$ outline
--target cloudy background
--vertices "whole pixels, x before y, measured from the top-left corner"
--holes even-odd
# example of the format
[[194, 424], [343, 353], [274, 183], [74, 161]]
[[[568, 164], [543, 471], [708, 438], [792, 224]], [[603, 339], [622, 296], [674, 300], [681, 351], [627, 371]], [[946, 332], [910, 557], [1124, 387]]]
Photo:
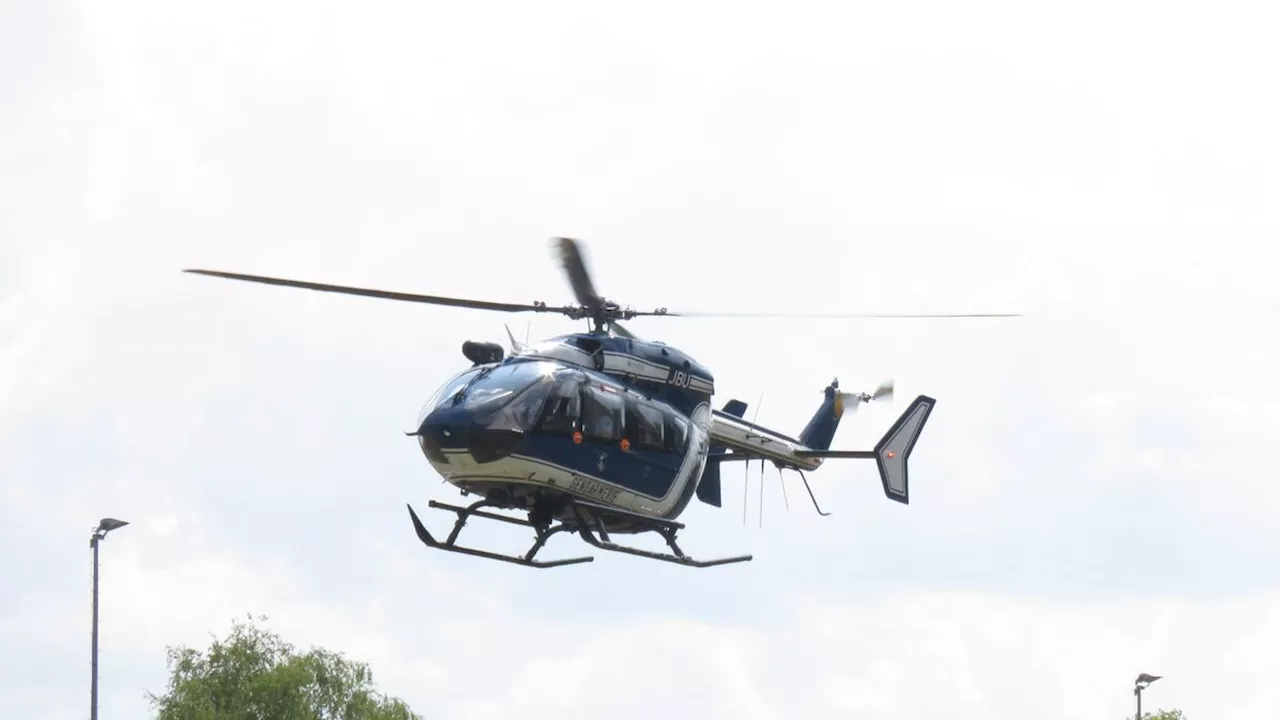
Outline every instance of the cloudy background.
[[[647, 3], [622, 9], [601, 4], [5, 2], [0, 14], [0, 718], [81, 718], [89, 701], [89, 529], [104, 514], [133, 521], [103, 545], [102, 717], [147, 717], [144, 691], [164, 688], [166, 645], [201, 644], [250, 612], [300, 646], [322, 644], [371, 663], [379, 685], [430, 718], [571, 717], [1121, 718], [1132, 711], [1131, 679], [1143, 671], [1167, 676], [1146, 693], [1146, 707], [1182, 707], [1193, 720], [1272, 717], [1280, 708], [1280, 489], [1268, 451], [1279, 440], [1275, 269], [1280, 115], [1267, 4], [1068, 3]], [[737, 396], [779, 431], [799, 429], [833, 376], [852, 389], [896, 377], [898, 405], [865, 409], [836, 436], [839, 447], [869, 445], [917, 392], [940, 400], [913, 458], [911, 506], [885, 501], [871, 464], [833, 464], [810, 478], [829, 518], [818, 518], [796, 477], [765, 473], [761, 529], [759, 475], [729, 477], [724, 509], [691, 506], [684, 546], [697, 556], [754, 552], [754, 563], [700, 571], [598, 552], [595, 564], [539, 572], [426, 550], [415, 540], [403, 503], [454, 498], [404, 435], [424, 399], [463, 364], [461, 341], [573, 331], [576, 324], [254, 286], [180, 274], [194, 266], [497, 300], [564, 302], [571, 296], [546, 244], [561, 233], [585, 239], [601, 291], [625, 304], [699, 310], [1026, 312], [1024, 320], [858, 321], [634, 320], [632, 330], [683, 347], [715, 371], [720, 401]], [[471, 543], [523, 549], [524, 532], [468, 526]], [[545, 555], [576, 555], [582, 548], [561, 537]]]

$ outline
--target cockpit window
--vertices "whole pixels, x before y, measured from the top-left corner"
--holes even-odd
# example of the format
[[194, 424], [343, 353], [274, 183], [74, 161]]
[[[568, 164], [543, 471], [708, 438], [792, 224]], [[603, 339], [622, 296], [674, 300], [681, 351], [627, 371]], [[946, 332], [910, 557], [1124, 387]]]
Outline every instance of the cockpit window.
[[638, 449], [663, 450], [663, 434], [664, 417], [661, 410], [637, 398], [627, 398], [626, 433], [632, 444]]
[[673, 413], [666, 413], [664, 417], [664, 446], [668, 452], [680, 452], [684, 450], [688, 438], [689, 428], [688, 422], [683, 416]]
[[621, 395], [592, 385], [582, 394], [584, 435], [591, 440], [602, 441], [615, 441], [621, 439], [624, 410], [624, 401]]
[[471, 367], [459, 373], [442, 385], [427, 401], [423, 406], [418, 417], [418, 425], [420, 426], [430, 412], [445, 403], [450, 401], [457, 393], [465, 387], [467, 383], [491, 365], [483, 367]]
[[462, 405], [467, 409], [478, 412], [497, 408], [510, 401], [517, 394], [550, 378], [555, 366], [545, 362], [518, 362], [507, 365], [498, 366], [472, 383], [466, 390]]
[[542, 412], [538, 427], [544, 433], [566, 436], [572, 434], [581, 415], [582, 402], [580, 393], [585, 379], [576, 371], [558, 371], [555, 386], [550, 391]]
[[554, 363], [539, 361], [528, 361], [474, 368], [458, 376], [443, 388], [435, 402], [426, 412], [447, 403], [470, 412], [476, 421], [490, 428], [526, 431], [533, 427], [548, 395], [556, 383], [558, 371]]

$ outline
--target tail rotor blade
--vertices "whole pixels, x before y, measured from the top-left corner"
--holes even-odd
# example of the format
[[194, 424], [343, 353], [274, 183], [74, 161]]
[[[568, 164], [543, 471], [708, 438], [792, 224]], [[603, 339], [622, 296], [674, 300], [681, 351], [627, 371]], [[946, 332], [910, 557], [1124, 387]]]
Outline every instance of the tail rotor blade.
[[855, 414], [861, 404], [876, 401], [892, 402], [894, 390], [893, 379], [885, 379], [871, 393], [838, 391], [842, 415], [850, 415]]
[[881, 400], [888, 403], [892, 402], [894, 395], [894, 382], [891, 378], [883, 381], [871, 394], [871, 400]]

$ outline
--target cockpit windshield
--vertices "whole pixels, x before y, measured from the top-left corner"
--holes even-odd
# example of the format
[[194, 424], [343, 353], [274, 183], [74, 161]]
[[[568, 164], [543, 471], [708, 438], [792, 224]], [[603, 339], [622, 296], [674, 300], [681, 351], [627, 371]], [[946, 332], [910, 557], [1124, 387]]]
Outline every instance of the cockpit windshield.
[[668, 406], [593, 382], [580, 370], [544, 360], [524, 360], [470, 368], [451, 379], [428, 401], [419, 424], [434, 410], [447, 407], [457, 408], [481, 426], [494, 430], [508, 430], [574, 438], [574, 442], [614, 444], [625, 438], [634, 449], [662, 452], [682, 452], [688, 438], [689, 428], [687, 420]]
[[423, 405], [416, 420], [419, 427], [433, 410], [452, 399], [470, 381], [487, 368], [484, 367], [471, 367], [459, 373], [442, 385]]
[[459, 407], [469, 411], [482, 423], [492, 429], [527, 431], [533, 427], [546, 401], [558, 384], [580, 374], [545, 361], [525, 361], [500, 366], [476, 379], [463, 393]]
[[475, 380], [465, 391], [461, 406], [476, 412], [498, 407], [508, 402], [516, 395], [538, 384], [544, 375], [549, 375], [554, 372], [555, 365], [546, 362], [535, 361], [531, 362], [518, 362], [496, 367]]

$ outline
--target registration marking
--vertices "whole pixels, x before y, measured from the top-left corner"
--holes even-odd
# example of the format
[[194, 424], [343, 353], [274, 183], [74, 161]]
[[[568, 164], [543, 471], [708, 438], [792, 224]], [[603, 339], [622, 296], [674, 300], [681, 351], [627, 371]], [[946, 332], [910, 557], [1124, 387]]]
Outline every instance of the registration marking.
[[586, 477], [575, 475], [570, 486], [570, 491], [607, 502], [612, 503], [619, 493], [619, 489]]

